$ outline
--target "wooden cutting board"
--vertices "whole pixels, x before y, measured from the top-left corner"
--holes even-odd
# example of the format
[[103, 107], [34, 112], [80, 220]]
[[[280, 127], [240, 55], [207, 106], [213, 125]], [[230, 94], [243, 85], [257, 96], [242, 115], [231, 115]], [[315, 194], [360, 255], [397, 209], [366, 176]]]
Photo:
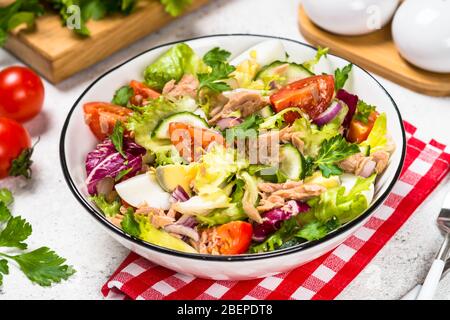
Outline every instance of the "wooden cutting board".
[[415, 91], [429, 95], [436, 96], [450, 96], [450, 74], [442, 74], [430, 72], [420, 69], [410, 64], [400, 56], [392, 39], [390, 25], [380, 30], [368, 35], [358, 36], [341, 36], [332, 34], [318, 27], [312, 23], [301, 6], [299, 10], [299, 24], [301, 32], [306, 39], [313, 44], [330, 48], [331, 52], [343, 57], [367, 69], [403, 86]]
[[[163, 6], [157, 1], [145, 1], [138, 2], [135, 12], [127, 16], [117, 14], [100, 21], [91, 21], [87, 24], [91, 32], [91, 38], [81, 38], [68, 29], [62, 26], [59, 16], [55, 14], [47, 14], [37, 19], [35, 31], [22, 31], [15, 35], [11, 35], [6, 43], [5, 48], [24, 62], [32, 67], [52, 83], [57, 83], [109, 56], [119, 50], [126, 47], [137, 40], [160, 28], [174, 19], [164, 11]], [[195, 0], [186, 12], [192, 11], [205, 4], [210, 0]], [[0, 4], [5, 1], [0, 0]]]

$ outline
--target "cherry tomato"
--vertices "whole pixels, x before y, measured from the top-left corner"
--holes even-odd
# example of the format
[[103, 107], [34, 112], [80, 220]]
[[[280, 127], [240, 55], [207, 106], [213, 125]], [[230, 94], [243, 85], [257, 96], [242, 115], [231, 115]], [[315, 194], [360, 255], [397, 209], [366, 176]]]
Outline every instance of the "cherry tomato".
[[125, 123], [132, 111], [130, 109], [109, 103], [99, 102], [92, 102], [84, 105], [85, 121], [86, 123], [94, 134], [99, 140], [102, 140], [109, 136], [112, 133], [115, 123], [119, 120]]
[[[287, 108], [294, 107], [298, 107], [308, 114], [311, 119], [315, 118], [325, 111], [330, 104], [334, 94], [334, 77], [330, 75], [319, 75], [300, 80], [292, 83], [282, 88], [271, 96], [270, 100], [274, 108], [277, 113]], [[285, 116], [285, 120], [289, 123], [294, 122], [300, 115], [295, 112], [288, 112]]]
[[347, 140], [353, 143], [361, 143], [367, 139], [371, 131], [378, 116], [378, 112], [374, 111], [369, 115], [367, 124], [354, 118], [351, 120], [348, 133], [347, 134]]
[[148, 87], [143, 83], [133, 80], [130, 83], [130, 87], [133, 89], [134, 95], [131, 99], [131, 103], [134, 105], [142, 105], [146, 100], [153, 99], [157, 99], [161, 94], [158, 92]]
[[28, 178], [30, 177], [30, 171], [29, 166], [32, 164], [30, 159], [32, 152], [30, 136], [21, 124], [11, 119], [0, 117], [0, 179], [9, 176], [17, 176], [22, 175]]
[[1, 95], [0, 102], [0, 117], [6, 117], [21, 122], [27, 121], [33, 118], [42, 110], [44, 99], [44, 87], [42, 81], [38, 75], [28, 68], [19, 66], [13, 66], [3, 69], [0, 73], [0, 91]]
[[250, 245], [252, 239], [253, 229], [252, 224], [242, 221], [234, 221], [224, 224], [217, 228], [217, 234], [220, 239], [219, 244], [220, 248], [219, 249], [220, 253], [226, 255], [240, 254], [245, 253], [248, 249]]
[[215, 142], [224, 145], [224, 140], [223, 136], [213, 131], [206, 129], [192, 126], [184, 123], [176, 122], [169, 123], [169, 133], [172, 144], [176, 147], [181, 156], [190, 161], [198, 159], [205, 149], [213, 142]]

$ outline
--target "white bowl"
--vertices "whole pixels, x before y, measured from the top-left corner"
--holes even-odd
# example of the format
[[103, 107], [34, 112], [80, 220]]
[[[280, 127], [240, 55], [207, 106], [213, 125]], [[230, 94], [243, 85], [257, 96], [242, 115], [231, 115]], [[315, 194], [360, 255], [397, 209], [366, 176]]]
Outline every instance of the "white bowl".
[[403, 3], [398, 10], [395, 15], [392, 26], [392, 30], [394, 41], [399, 51], [404, 58], [413, 64], [421, 68], [431, 71], [441, 73], [450, 73], [450, 0], [408, 0]]
[[380, 29], [386, 25], [391, 19], [399, 3], [399, 0], [303, 0], [302, 3], [307, 14], [312, 21], [320, 27], [332, 33], [343, 35], [361, 35], [370, 33]]
[[[400, 173], [405, 153], [405, 136], [400, 114], [394, 101], [385, 89], [367, 72], [355, 65], [347, 88], [358, 94], [368, 102], [377, 105], [380, 111], [387, 113], [389, 131], [396, 143], [397, 148], [386, 171], [377, 182], [374, 201], [370, 208], [361, 216], [318, 241], [313, 241], [281, 250], [262, 254], [249, 254], [234, 256], [218, 256], [184, 253], [157, 246], [132, 238], [108, 221], [89, 200], [85, 185], [85, 172], [84, 161], [86, 154], [94, 148], [97, 142], [84, 122], [82, 105], [90, 101], [109, 101], [115, 89], [134, 79], [141, 79], [144, 68], [175, 43], [169, 43], [149, 50], [112, 69], [93, 82], [77, 100], [68, 115], [62, 131], [60, 143], [60, 155], [62, 167], [66, 180], [75, 197], [101, 226], [114, 238], [126, 247], [151, 261], [175, 271], [199, 277], [221, 280], [230, 279], [249, 279], [268, 276], [287, 271], [306, 263], [322, 255], [336, 247], [352, 234], [369, 218], [390, 192]], [[242, 35], [221, 35], [198, 38], [184, 41], [202, 54], [217, 45], [232, 52], [234, 57], [248, 48], [260, 42], [275, 37], [255, 35]], [[302, 61], [314, 57], [316, 49], [297, 41], [280, 38], [293, 61]], [[322, 63], [317, 73], [328, 72], [336, 67], [343, 67], [348, 61], [329, 54], [327, 63]]]

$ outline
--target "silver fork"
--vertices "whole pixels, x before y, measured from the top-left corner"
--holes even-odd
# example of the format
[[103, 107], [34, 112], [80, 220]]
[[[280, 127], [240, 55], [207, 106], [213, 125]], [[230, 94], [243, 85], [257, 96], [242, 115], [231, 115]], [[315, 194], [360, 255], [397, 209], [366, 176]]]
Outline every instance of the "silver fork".
[[438, 253], [433, 263], [421, 289], [417, 297], [417, 300], [428, 300], [432, 299], [435, 293], [441, 277], [444, 270], [446, 260], [448, 256], [450, 249], [450, 190], [446, 196], [440, 213], [437, 219], [437, 223], [440, 229], [444, 235], [444, 240]]
[[[420, 284], [418, 284], [405, 295], [400, 299], [403, 300], [416, 300], [421, 289], [422, 289], [422, 285]], [[441, 279], [443, 278], [449, 273], [450, 269], [450, 259], [447, 259]]]

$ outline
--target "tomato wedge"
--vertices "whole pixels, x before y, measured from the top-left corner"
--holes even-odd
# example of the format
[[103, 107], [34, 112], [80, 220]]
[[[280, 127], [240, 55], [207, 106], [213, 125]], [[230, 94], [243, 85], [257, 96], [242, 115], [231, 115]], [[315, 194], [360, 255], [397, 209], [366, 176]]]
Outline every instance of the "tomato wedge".
[[196, 127], [180, 122], [173, 122], [169, 124], [169, 133], [172, 144], [175, 146], [182, 157], [190, 161], [196, 160], [203, 154], [203, 150], [207, 149], [209, 145], [213, 142], [224, 145], [224, 138], [220, 134], [207, 129]]
[[135, 80], [130, 81], [130, 86], [133, 90], [134, 95], [131, 99], [131, 103], [134, 105], [142, 105], [146, 100], [153, 99], [157, 99], [161, 94], [158, 92], [150, 88], [143, 83]]
[[[294, 107], [298, 107], [308, 114], [311, 119], [314, 119], [327, 109], [330, 104], [334, 94], [334, 77], [330, 75], [319, 75], [300, 80], [292, 83], [282, 88], [271, 96], [270, 100], [274, 108], [277, 113], [287, 108]], [[286, 122], [291, 123], [301, 116], [295, 112], [288, 112], [285, 116]]]
[[348, 133], [347, 134], [347, 140], [353, 143], [361, 143], [367, 139], [373, 127], [375, 122], [378, 117], [378, 112], [374, 111], [369, 114], [367, 124], [361, 121], [354, 118], [351, 120]]
[[217, 234], [220, 239], [219, 244], [220, 247], [219, 250], [220, 253], [226, 255], [240, 254], [245, 253], [248, 249], [250, 245], [252, 239], [253, 229], [252, 224], [242, 221], [234, 221], [224, 224], [217, 228]]
[[111, 134], [113, 130], [115, 123], [119, 120], [125, 122], [132, 112], [130, 109], [109, 103], [99, 102], [92, 102], [84, 104], [85, 122], [90, 128], [93, 133], [99, 140], [103, 140]]

